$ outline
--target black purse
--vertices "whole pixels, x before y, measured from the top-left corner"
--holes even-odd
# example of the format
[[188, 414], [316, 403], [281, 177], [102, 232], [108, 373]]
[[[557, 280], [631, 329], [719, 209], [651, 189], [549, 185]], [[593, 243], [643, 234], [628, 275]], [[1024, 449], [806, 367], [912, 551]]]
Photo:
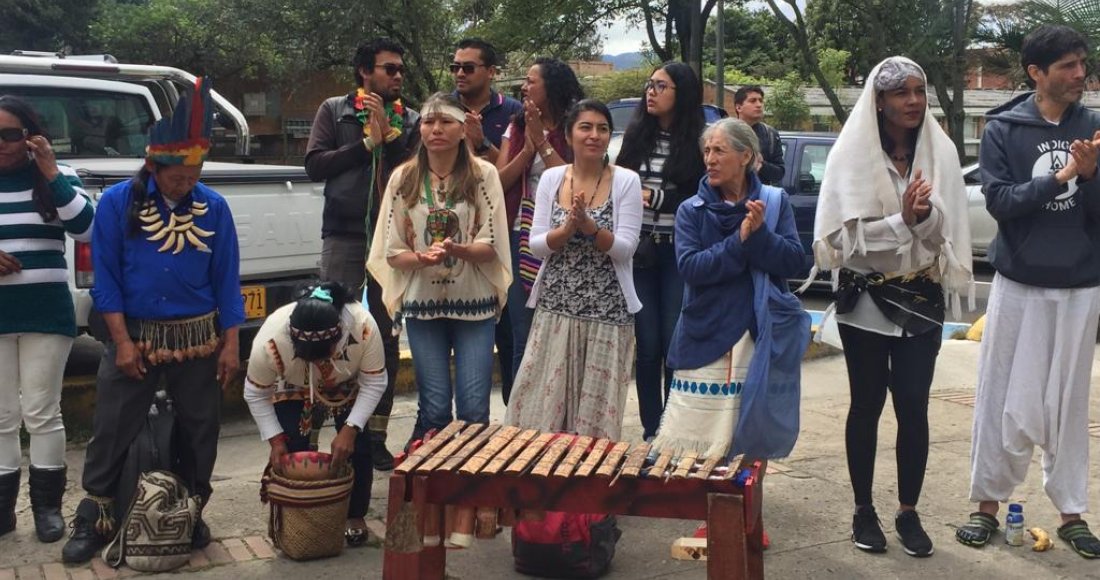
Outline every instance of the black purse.
[[633, 267], [639, 269], [647, 269], [655, 267], [657, 263], [657, 242], [654, 234], [642, 232], [639, 239], [633, 259]]

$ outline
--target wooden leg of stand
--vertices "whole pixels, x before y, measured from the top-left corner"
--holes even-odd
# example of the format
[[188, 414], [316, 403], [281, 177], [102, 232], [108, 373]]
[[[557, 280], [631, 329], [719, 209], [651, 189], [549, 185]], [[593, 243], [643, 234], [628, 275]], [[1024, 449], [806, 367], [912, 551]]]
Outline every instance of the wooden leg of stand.
[[[383, 580], [401, 580], [420, 577], [420, 554], [416, 552], [398, 552], [389, 548], [393, 538], [389, 538], [384, 552], [383, 575]], [[392, 474], [389, 480], [389, 493], [387, 511], [387, 531], [393, 531], [398, 518], [398, 514], [405, 503], [406, 476], [398, 474]]]
[[[419, 555], [420, 567], [418, 578], [426, 580], [445, 579], [446, 557], [446, 549], [442, 540], [437, 546], [425, 546]], [[437, 517], [442, 518], [443, 506], [435, 504], [428, 504], [426, 500], [427, 480], [426, 476], [412, 476], [412, 493], [413, 503], [420, 507], [423, 514], [427, 514], [428, 510], [433, 510]], [[420, 529], [423, 533], [423, 518], [420, 523]]]
[[747, 552], [747, 562], [748, 578], [751, 580], [763, 580], [764, 576], [763, 555], [763, 529], [762, 512], [759, 512], [756, 517], [755, 525], [751, 526], [752, 530], [748, 535], [746, 544]]
[[746, 529], [744, 517], [743, 501], [740, 496], [724, 494], [708, 494], [707, 567], [707, 580], [744, 580], [748, 577], [748, 555], [746, 551]]

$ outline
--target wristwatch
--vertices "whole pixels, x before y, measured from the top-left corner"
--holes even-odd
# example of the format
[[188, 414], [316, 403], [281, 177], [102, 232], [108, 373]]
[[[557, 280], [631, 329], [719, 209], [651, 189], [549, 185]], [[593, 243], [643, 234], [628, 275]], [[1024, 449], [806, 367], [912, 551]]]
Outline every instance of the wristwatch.
[[475, 148], [475, 153], [478, 155], [482, 155], [488, 152], [493, 146], [491, 142], [486, 136], [481, 143]]
[[353, 429], [359, 434], [363, 433], [363, 428], [350, 422], [351, 421], [345, 421], [344, 426], [349, 427]]
[[370, 136], [365, 136], [362, 141], [365, 147], [368, 152], [372, 151], [374, 147], [373, 141]]
[[545, 147], [541, 152], [544, 157], [549, 157], [554, 153], [554, 149], [551, 145], [544, 141]]

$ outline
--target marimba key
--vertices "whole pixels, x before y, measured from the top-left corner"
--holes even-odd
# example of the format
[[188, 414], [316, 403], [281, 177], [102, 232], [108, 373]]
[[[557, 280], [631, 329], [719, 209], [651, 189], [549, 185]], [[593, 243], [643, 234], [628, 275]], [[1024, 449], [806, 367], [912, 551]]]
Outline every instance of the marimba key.
[[686, 478], [694, 467], [699, 453], [695, 451], [688, 451], [682, 456], [678, 460], [676, 468], [671, 475], [671, 479], [679, 479]]
[[543, 433], [539, 435], [525, 447], [521, 451], [516, 459], [512, 461], [504, 471], [504, 473], [513, 475], [522, 473], [527, 467], [541, 452], [546, 445], [556, 436], [552, 433]]
[[426, 473], [434, 470], [444, 463], [452, 454], [456, 452], [486, 426], [485, 424], [470, 424], [465, 429], [431, 457], [418, 466], [413, 471], [416, 473]]
[[568, 477], [570, 476], [593, 441], [593, 438], [588, 436], [578, 436], [573, 442], [565, 457], [553, 472], [553, 477]]
[[612, 442], [607, 439], [599, 439], [593, 445], [591, 450], [586, 457], [583, 463], [577, 470], [575, 474], [576, 477], [589, 477], [599, 464], [605, 453], [611, 446]]
[[534, 429], [529, 429], [521, 432], [516, 436], [479, 471], [471, 471], [471, 473], [475, 473], [498, 474], [505, 466], [505, 465], [523, 451], [529, 442], [539, 435], [538, 431]]
[[518, 427], [512, 426], [506, 426], [501, 428], [496, 432], [485, 446], [480, 449], [467, 461], [457, 470], [461, 473], [468, 474], [475, 474], [488, 464], [490, 460], [494, 459], [521, 431]]
[[549, 475], [560, 458], [565, 454], [575, 437], [571, 435], [560, 435], [551, 442], [549, 446], [532, 471], [532, 475], [540, 477], [545, 477]]
[[471, 439], [458, 450], [449, 457], [438, 469], [449, 471], [453, 471], [473, 455], [488, 442], [490, 437], [500, 428], [500, 424], [489, 424], [486, 428]]
[[672, 451], [664, 451], [659, 456], [655, 462], [650, 468], [647, 475], [649, 478], [656, 479], [664, 478], [665, 472], [672, 459]]
[[465, 427], [466, 421], [457, 420], [453, 421], [429, 440], [425, 442], [402, 461], [402, 463], [395, 468], [394, 472], [400, 474], [410, 472], [422, 462], [433, 454], [435, 450], [440, 448]]
[[619, 465], [631, 445], [627, 442], [616, 442], [613, 446], [600, 466], [597, 470], [596, 475], [598, 477], [611, 478], [617, 471]]

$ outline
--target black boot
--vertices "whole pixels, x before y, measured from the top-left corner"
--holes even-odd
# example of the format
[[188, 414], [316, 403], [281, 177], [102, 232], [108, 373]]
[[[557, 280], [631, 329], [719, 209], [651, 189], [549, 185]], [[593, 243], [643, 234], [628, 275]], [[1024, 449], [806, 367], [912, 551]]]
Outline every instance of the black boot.
[[200, 515], [196, 521], [193, 529], [192, 544], [192, 549], [196, 550], [200, 550], [206, 547], [211, 543], [212, 539], [211, 530]]
[[18, 496], [21, 476], [21, 471], [18, 470], [7, 474], [0, 475], [0, 536], [4, 535], [14, 530], [16, 526], [15, 504]]
[[373, 469], [381, 471], [389, 471], [394, 469], [394, 457], [388, 450], [385, 445], [386, 437], [386, 432], [382, 431], [368, 431], [368, 435], [370, 443], [370, 452], [372, 465]]
[[60, 540], [64, 534], [65, 522], [61, 513], [62, 500], [66, 485], [66, 467], [49, 469], [41, 468], [31, 465], [29, 471], [30, 497], [36, 532], [39, 542], [50, 543]]
[[112, 512], [112, 503], [109, 499], [85, 497], [78, 506], [74, 518], [70, 524], [71, 531], [70, 538], [64, 547], [62, 553], [63, 561], [67, 563], [76, 564], [88, 562], [109, 542], [113, 534], [115, 525]]

